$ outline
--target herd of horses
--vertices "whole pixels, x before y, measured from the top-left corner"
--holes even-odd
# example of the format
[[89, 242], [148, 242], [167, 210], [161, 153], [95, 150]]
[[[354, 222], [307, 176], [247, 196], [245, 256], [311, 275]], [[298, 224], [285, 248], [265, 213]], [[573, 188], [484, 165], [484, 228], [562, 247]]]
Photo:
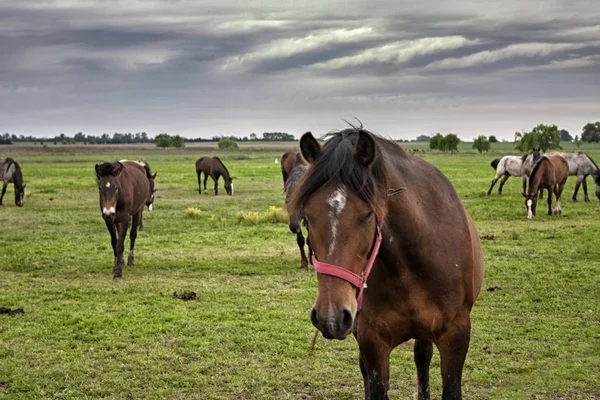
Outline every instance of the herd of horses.
[[[434, 344], [440, 353], [443, 399], [461, 399], [462, 371], [469, 346], [471, 330], [470, 312], [481, 290], [484, 276], [483, 250], [477, 230], [451, 182], [439, 169], [397, 145], [362, 128], [353, 127], [327, 134], [323, 145], [309, 131], [301, 137], [299, 152], [286, 152], [281, 159], [285, 203], [289, 218], [289, 228], [296, 236], [301, 255], [301, 268], [308, 269], [309, 261], [317, 272], [317, 296], [310, 314], [311, 322], [325, 338], [342, 340], [352, 333], [359, 345], [359, 366], [363, 377], [365, 399], [386, 399], [389, 386], [389, 360], [391, 351], [403, 342], [414, 339], [414, 357], [417, 373], [419, 399], [430, 399], [429, 372]], [[130, 226], [130, 250], [126, 264], [134, 265], [134, 248], [137, 232], [141, 230], [144, 207], [151, 211], [154, 200], [156, 174], [145, 161], [120, 160], [95, 165], [102, 216], [110, 234], [114, 257], [113, 279], [121, 279], [124, 262], [124, 242]], [[488, 193], [502, 176], [499, 192], [510, 175], [523, 177], [528, 217], [533, 218], [540, 190], [548, 190], [549, 214], [553, 193], [557, 199], [555, 213], [560, 215], [560, 197], [569, 174], [578, 177], [574, 200], [581, 182], [588, 201], [585, 177], [592, 174], [599, 188], [600, 174], [594, 162], [583, 153], [542, 155], [537, 149], [521, 157], [508, 156], [491, 163], [497, 172]], [[218, 157], [202, 157], [195, 162], [200, 194], [207, 193], [206, 182], [210, 175], [214, 181], [213, 195], [218, 195], [217, 182], [222, 176], [227, 195], [233, 195], [232, 176]], [[0, 160], [0, 173], [4, 181], [3, 196], [8, 182], [15, 182], [15, 204], [23, 206], [22, 172], [14, 159]], [[308, 243], [308, 256], [303, 249]], [[308, 237], [303, 237], [302, 226]]]
[[[561, 197], [566, 182], [569, 176], [577, 176], [572, 200], [577, 202], [577, 194], [581, 185], [583, 186], [584, 196], [584, 201], [589, 202], [586, 179], [588, 175], [592, 176], [596, 185], [595, 193], [600, 201], [600, 171], [596, 163], [584, 152], [569, 153], [559, 152], [551, 152], [542, 156], [538, 147], [530, 153], [520, 156], [506, 156], [500, 159], [494, 159], [490, 165], [497, 171], [487, 193], [489, 197], [496, 182], [502, 177], [498, 190], [498, 195], [502, 194], [503, 185], [510, 176], [521, 176], [523, 183], [523, 190], [522, 194], [525, 198], [525, 203], [528, 219], [534, 219], [536, 212], [537, 198], [543, 199], [543, 189], [548, 190], [548, 215], [561, 215]], [[556, 198], [554, 213], [552, 211], [552, 195]]]

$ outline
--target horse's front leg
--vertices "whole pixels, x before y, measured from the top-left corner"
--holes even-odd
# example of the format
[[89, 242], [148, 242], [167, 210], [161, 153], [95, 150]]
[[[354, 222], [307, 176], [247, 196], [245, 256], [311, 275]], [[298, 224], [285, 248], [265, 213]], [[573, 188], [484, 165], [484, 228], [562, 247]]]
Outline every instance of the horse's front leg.
[[2, 205], [2, 200], [4, 196], [7, 189], [7, 187], [8, 183], [4, 181], [2, 191], [0, 197], [0, 205]]
[[582, 181], [584, 193], [584, 200], [585, 202], [589, 202], [590, 200], [588, 196], [587, 187], [587, 176], [584, 176]]
[[214, 194], [215, 196], [218, 195], [218, 179], [219, 179], [217, 176], [215, 180], [214, 178]]
[[462, 399], [462, 373], [470, 341], [470, 318], [468, 314], [465, 316], [457, 316], [452, 323], [440, 337], [436, 339], [436, 345], [440, 353], [441, 367], [443, 386], [443, 391], [442, 400], [457, 400]]
[[135, 243], [137, 236], [138, 226], [141, 226], [141, 222], [143, 209], [143, 207], [139, 212], [132, 217], [132, 224], [130, 234], [130, 253], [129, 251], [127, 266], [134, 266], [134, 249]]
[[363, 329], [358, 329], [357, 339], [359, 346], [359, 363], [364, 382], [365, 396], [365, 400], [384, 400], [388, 399], [389, 379], [389, 358], [391, 351], [391, 347], [380, 338], [374, 331], [370, 330], [363, 325]]
[[[582, 182], [584, 177], [580, 175], [578, 175], [577, 178], [574, 191], [572, 198], [572, 201], [576, 202], [577, 200], [577, 194], [580, 186]], [[587, 191], [584, 185], [584, 192], [586, 198], [587, 196]]]
[[111, 237], [111, 245], [113, 250], [114, 262], [116, 265], [117, 257], [117, 253], [116, 249], [117, 243], [117, 235], [116, 228], [114, 222], [111, 221], [107, 219], [105, 219], [105, 223]]
[[553, 215], [552, 212], [552, 198], [555, 188], [555, 186], [550, 186], [548, 189], [548, 215]]
[[197, 172], [197, 178], [198, 184], [199, 190], [198, 188], [199, 194], [202, 194], [202, 189], [201, 172]]
[[415, 340], [414, 345], [414, 360], [417, 368], [418, 388], [418, 400], [430, 400], [429, 375], [430, 364], [433, 354], [433, 345], [431, 340]]
[[118, 237], [116, 245], [116, 253], [115, 262], [113, 270], [113, 278], [118, 279], [122, 278], [122, 271], [124, 263], [123, 255], [124, 249], [124, 243], [126, 236], [129, 222], [127, 220], [117, 224], [118, 233]]

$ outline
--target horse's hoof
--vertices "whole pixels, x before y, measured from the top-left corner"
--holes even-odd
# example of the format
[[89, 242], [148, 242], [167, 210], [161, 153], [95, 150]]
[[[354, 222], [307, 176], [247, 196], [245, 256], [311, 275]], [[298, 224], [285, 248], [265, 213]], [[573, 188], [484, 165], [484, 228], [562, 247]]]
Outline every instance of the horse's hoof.
[[114, 274], [113, 279], [114, 281], [118, 281], [122, 279], [122, 276], [115, 276]]
[[588, 196], [585, 196], [584, 201], [586, 202], [590, 202], [590, 200]]

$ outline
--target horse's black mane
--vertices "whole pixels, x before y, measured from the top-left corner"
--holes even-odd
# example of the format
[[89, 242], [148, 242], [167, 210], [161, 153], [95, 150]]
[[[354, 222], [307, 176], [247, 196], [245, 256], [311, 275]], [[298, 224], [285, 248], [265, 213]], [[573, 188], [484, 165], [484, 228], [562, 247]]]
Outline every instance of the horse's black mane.
[[586, 153], [584, 153], [587, 157], [598, 170], [598, 167], [594, 160]]
[[530, 176], [531, 177], [533, 177], [537, 170], [540, 166], [544, 160], [548, 160], [549, 159], [545, 156], [541, 156], [532, 169]]
[[527, 153], [522, 156], [521, 157], [522, 162], [525, 162], [529, 154], [530, 153]]
[[[377, 152], [373, 165], [369, 168], [362, 164], [355, 156], [355, 146], [361, 129], [353, 127], [340, 131], [330, 133], [325, 136], [326, 141], [320, 154], [306, 173], [298, 188], [294, 192], [291, 204], [291, 209], [299, 211], [306, 200], [323, 185], [330, 183], [339, 188], [344, 187], [353, 193], [370, 206], [380, 220], [383, 216], [386, 193], [387, 184], [386, 180], [384, 162], [379, 146], [376, 146]], [[377, 137], [369, 132], [377, 140], [386, 140]]]
[[219, 157], [215, 156], [213, 158], [218, 161], [225, 171], [227, 175], [227, 177], [230, 177], [229, 171], [228, 170]]
[[98, 172], [100, 177], [103, 177], [114, 176], [114, 171], [115, 167], [119, 164], [121, 164], [120, 162], [108, 163], [110, 162], [105, 162], [99, 166], [99, 170]]

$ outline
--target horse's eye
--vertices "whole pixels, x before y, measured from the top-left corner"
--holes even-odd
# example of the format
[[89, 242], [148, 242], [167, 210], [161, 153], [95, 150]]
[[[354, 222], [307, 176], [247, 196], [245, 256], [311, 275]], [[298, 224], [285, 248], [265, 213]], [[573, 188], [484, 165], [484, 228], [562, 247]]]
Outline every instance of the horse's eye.
[[361, 219], [361, 223], [362, 221], [363, 223], [368, 221], [372, 218], [373, 212], [371, 211], [369, 211], [368, 214]]

